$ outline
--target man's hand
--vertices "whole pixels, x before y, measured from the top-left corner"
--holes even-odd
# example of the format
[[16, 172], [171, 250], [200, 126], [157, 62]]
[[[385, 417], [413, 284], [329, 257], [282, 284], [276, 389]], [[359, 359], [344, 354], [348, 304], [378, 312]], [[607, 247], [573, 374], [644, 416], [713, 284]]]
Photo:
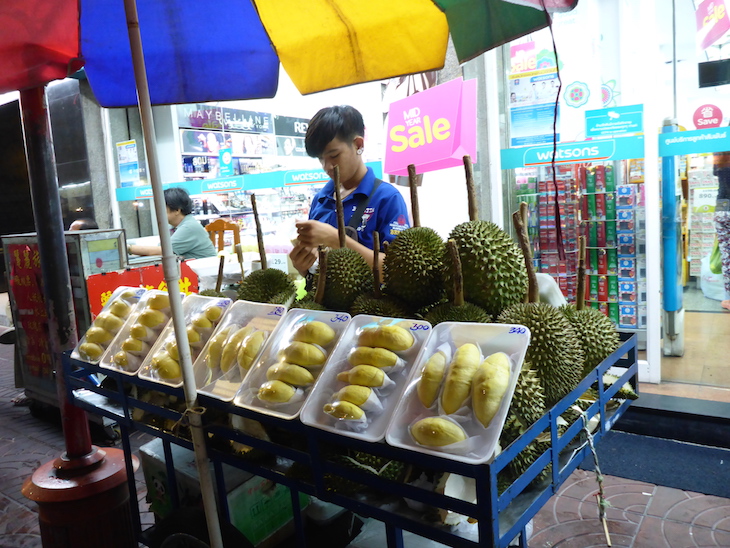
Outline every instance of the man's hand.
[[318, 249], [305, 246], [299, 243], [292, 250], [289, 255], [293, 265], [299, 272], [304, 277], [308, 271], [318, 258]]
[[339, 247], [339, 237], [338, 230], [334, 227], [328, 224], [313, 220], [301, 221], [296, 223], [298, 238], [300, 244], [309, 248], [316, 248], [320, 245], [327, 246], [333, 248]]

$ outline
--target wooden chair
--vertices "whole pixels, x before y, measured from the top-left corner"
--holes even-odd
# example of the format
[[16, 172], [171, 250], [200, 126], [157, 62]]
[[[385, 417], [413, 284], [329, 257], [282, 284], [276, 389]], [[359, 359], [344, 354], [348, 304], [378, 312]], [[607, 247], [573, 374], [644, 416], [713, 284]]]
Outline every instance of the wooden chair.
[[229, 222], [221, 218], [219, 218], [205, 226], [206, 231], [208, 231], [211, 241], [218, 251], [222, 251], [225, 246], [224, 233], [229, 230], [233, 232], [234, 250], [236, 245], [240, 245], [240, 226], [233, 222]]

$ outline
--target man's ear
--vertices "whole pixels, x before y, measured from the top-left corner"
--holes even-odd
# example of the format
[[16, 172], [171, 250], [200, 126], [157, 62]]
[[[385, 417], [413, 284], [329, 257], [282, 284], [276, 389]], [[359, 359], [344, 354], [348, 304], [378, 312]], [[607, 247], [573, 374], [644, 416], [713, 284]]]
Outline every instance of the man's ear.
[[353, 143], [356, 150], [360, 149], [364, 147], [364, 137], [360, 136], [358, 136], [354, 138]]

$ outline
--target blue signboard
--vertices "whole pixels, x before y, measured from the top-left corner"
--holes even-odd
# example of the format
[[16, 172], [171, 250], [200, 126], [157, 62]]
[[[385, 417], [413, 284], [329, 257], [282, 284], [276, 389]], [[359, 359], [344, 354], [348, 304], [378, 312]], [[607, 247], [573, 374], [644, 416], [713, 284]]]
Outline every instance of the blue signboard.
[[[644, 136], [635, 136], [618, 139], [608, 139], [592, 140], [557, 144], [555, 159], [555, 164], [562, 164], [629, 159], [644, 157]], [[501, 168], [506, 169], [550, 165], [553, 159], [553, 145], [538, 146], [506, 149], [501, 150]]]
[[643, 133], [643, 105], [632, 105], [629, 106], [590, 110], [585, 113], [586, 133], [586, 138], [599, 137], [609, 137], [624, 134], [630, 134]]
[[[165, 184], [162, 188], [168, 188], [172, 186], [185, 188], [190, 195], [198, 195], [206, 193], [232, 192], [244, 190], [248, 191], [272, 188], [281, 188], [289, 186], [317, 184], [325, 184], [329, 178], [323, 170], [285, 170], [266, 173], [234, 176], [221, 178], [187, 181]], [[118, 201], [130, 201], [149, 198], [153, 197], [151, 186], [139, 186], [137, 187], [116, 188], [116, 197]], [[377, 178], [383, 178], [382, 162], [367, 162], [366, 166], [372, 168]]]
[[665, 156], [684, 155], [702, 153], [713, 153], [726, 151], [730, 151], [730, 132], [728, 127], [716, 128], [698, 130], [667, 133], [663, 133], [659, 135], [659, 156]]
[[219, 175], [222, 177], [226, 177], [234, 175], [233, 160], [231, 148], [221, 148], [219, 151]]

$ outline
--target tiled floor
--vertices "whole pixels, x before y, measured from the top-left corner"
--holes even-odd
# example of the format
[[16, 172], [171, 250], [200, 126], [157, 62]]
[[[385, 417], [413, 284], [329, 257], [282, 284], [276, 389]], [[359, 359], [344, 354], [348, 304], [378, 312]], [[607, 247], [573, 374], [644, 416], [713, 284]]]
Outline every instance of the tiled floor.
[[[605, 493], [612, 507], [607, 510], [608, 526], [613, 547], [666, 548], [730, 547], [730, 500], [613, 477], [605, 476]], [[0, 345], [0, 548], [41, 548], [41, 544], [35, 504], [24, 498], [20, 491], [23, 482], [41, 464], [59, 456], [63, 448], [63, 439], [59, 424], [53, 420], [32, 417], [27, 406], [14, 406], [11, 400], [21, 393], [13, 387], [12, 348]], [[529, 543], [530, 548], [582, 548], [606, 546], [594, 496], [597, 490], [594, 473], [578, 470], [568, 480], [557, 495], [551, 498], [535, 519], [533, 536]], [[142, 513], [143, 528], [153, 523], [144, 500], [145, 490], [141, 471], [137, 471], [138, 499]], [[137, 435], [132, 442], [137, 448], [149, 438]]]

